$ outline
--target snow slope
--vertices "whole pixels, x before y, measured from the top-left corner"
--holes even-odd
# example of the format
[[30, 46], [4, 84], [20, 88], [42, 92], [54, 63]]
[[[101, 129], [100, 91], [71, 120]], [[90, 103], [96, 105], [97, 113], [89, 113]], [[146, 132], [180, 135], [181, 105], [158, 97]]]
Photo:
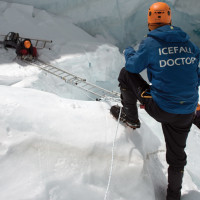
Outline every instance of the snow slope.
[[[113, 141], [117, 133], [114, 151], [114, 160], [111, 180], [107, 199], [126, 200], [139, 200], [143, 199], [154, 200], [164, 200], [167, 183], [167, 165], [165, 159], [165, 145], [160, 124], [148, 116], [143, 109], [139, 109], [139, 114], [142, 125], [140, 129], [134, 131], [117, 123], [109, 113], [111, 103], [91, 101], [85, 101], [89, 98], [83, 93], [58, 79], [48, 75], [36, 68], [22, 63], [15, 59], [15, 53], [13, 49], [5, 50], [0, 48], [0, 169], [1, 173], [0, 180], [0, 200], [48, 200], [105, 199], [106, 190], [110, 171]], [[19, 32], [21, 36], [50, 39], [53, 43], [50, 50], [46, 49], [38, 50], [41, 59], [85, 78], [91, 82], [112, 89], [117, 89], [117, 76], [124, 62], [124, 58], [119, 52], [118, 48], [97, 38], [92, 37], [76, 26], [66, 17], [56, 16], [30, 6], [0, 2], [1, 15], [0, 20], [0, 26], [5, 34], [10, 31]], [[199, 130], [193, 126], [189, 135], [187, 148], [188, 162], [185, 172], [183, 188], [183, 200], [195, 200], [200, 199], [200, 170], [199, 147], [200, 139]]]
[[[1, 95], [0, 100], [0, 153], [1, 157], [0, 162], [0, 169], [1, 173], [0, 182], [1, 193], [0, 194], [0, 199], [4, 200], [19, 199], [51, 199], [55, 200], [74, 199], [103, 199], [106, 189], [108, 179], [111, 157], [111, 149], [114, 136], [116, 132], [117, 122], [110, 116], [108, 104], [103, 102], [81, 101], [64, 99], [52, 94], [32, 89], [22, 88], [18, 88], [7, 86], [0, 86]], [[115, 150], [114, 163], [111, 185], [109, 191], [109, 199], [164, 199], [166, 184], [166, 175], [165, 148], [160, 125], [154, 121], [142, 110], [140, 110], [140, 117], [142, 124], [141, 129], [134, 131], [121, 125], [119, 127], [117, 137], [117, 145]], [[195, 127], [193, 127], [188, 144], [189, 161], [184, 180], [184, 187], [185, 199], [198, 199], [200, 194], [198, 189], [199, 185], [199, 159], [198, 155], [199, 143], [199, 136]], [[146, 123], [147, 119], [150, 123]]]

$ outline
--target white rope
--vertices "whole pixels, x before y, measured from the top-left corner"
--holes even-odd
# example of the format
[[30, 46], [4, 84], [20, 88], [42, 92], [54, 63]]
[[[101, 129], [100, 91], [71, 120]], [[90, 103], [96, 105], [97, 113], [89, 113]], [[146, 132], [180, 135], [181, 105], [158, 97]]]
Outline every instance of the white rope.
[[107, 198], [109, 191], [111, 181], [113, 168], [114, 159], [114, 155], [116, 144], [115, 146], [116, 142], [117, 135], [119, 123], [121, 115], [122, 107], [120, 107], [120, 111], [117, 124], [116, 132], [113, 140], [112, 153], [112, 157], [111, 161], [110, 170], [108, 181], [107, 188], [105, 193], [104, 200], [107, 200]]

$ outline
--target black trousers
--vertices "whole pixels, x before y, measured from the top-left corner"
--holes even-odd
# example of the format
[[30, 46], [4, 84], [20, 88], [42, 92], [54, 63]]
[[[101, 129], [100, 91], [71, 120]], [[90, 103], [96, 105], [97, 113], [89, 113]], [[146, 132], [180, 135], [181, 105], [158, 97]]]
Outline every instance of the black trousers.
[[166, 147], [167, 151], [166, 155], [166, 159], [169, 165], [178, 168], [183, 168], [186, 164], [186, 154], [184, 150], [186, 146], [186, 142], [192, 123], [194, 117], [194, 113], [188, 114], [174, 114], [166, 112], [159, 108], [152, 98], [141, 98], [141, 94], [145, 89], [150, 87], [144, 79], [138, 74], [134, 74], [129, 72], [122, 68], [121, 72], [120, 72], [118, 80], [119, 80], [120, 87], [132, 92], [132, 99], [135, 103], [137, 98], [141, 103], [145, 105], [145, 109], [148, 114], [156, 120], [161, 123], [166, 143]]
[[[171, 191], [177, 193], [171, 198], [169, 193], [167, 199], [171, 200], [172, 199], [179, 199], [180, 194], [179, 193], [181, 188], [182, 182], [182, 174], [185, 164], [186, 166], [186, 161], [187, 157], [185, 152], [186, 142], [192, 123], [194, 117], [194, 113], [188, 114], [174, 114], [166, 112], [158, 107], [155, 101], [151, 98], [142, 98], [141, 93], [146, 89], [150, 88], [149, 84], [138, 74], [134, 74], [129, 72], [122, 68], [118, 78], [119, 84], [121, 91], [129, 91], [129, 102], [132, 98], [132, 102], [136, 102], [138, 100], [145, 105], [145, 109], [148, 114], [156, 120], [161, 123], [164, 136], [166, 144], [166, 160], [169, 165], [168, 173], [169, 171], [168, 178], [169, 185], [168, 188], [168, 193]], [[178, 176], [177, 172], [181, 172]], [[135, 104], [135, 108], [137, 108], [136, 103]], [[133, 117], [135, 114], [133, 112]]]

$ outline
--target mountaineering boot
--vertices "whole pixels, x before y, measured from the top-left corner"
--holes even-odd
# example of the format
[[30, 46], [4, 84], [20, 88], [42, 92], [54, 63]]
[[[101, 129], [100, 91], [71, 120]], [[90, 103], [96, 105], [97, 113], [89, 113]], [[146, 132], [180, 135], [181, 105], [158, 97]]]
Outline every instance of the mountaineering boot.
[[138, 119], [138, 112], [137, 103], [137, 99], [134, 93], [131, 91], [127, 89], [120, 87], [121, 95], [121, 102], [123, 106], [123, 110], [126, 115], [130, 121], [137, 121]]
[[181, 198], [181, 193], [182, 183], [183, 175], [184, 173], [183, 168], [175, 168], [170, 166], [168, 169], [168, 183], [167, 196], [166, 200], [180, 200]]
[[[137, 118], [137, 120], [133, 120], [129, 119], [125, 112], [124, 111], [124, 107], [122, 107], [120, 118], [120, 122], [121, 121], [124, 123], [126, 123], [126, 125], [134, 129], [139, 128], [140, 128], [140, 122]], [[110, 112], [114, 117], [118, 120], [120, 112], [121, 107], [117, 106], [119, 105], [115, 105], [111, 107]]]
[[[120, 122], [121, 121], [125, 123], [130, 127], [134, 129], [136, 128], [140, 128], [140, 122], [138, 119], [138, 109], [136, 103], [137, 103], [137, 99], [135, 95], [132, 91], [125, 88], [120, 87], [121, 95], [121, 101], [122, 105], [123, 105], [121, 114], [120, 118]], [[110, 110], [111, 114], [117, 119], [119, 118], [120, 108], [119, 106], [112, 106]]]

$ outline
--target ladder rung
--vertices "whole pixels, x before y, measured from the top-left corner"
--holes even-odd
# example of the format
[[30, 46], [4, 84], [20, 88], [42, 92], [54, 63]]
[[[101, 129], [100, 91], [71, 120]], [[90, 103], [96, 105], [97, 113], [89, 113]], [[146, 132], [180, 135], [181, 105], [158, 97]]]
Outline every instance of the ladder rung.
[[77, 80], [79, 81], [73, 82], [77, 85], [83, 81]]
[[65, 78], [69, 76], [72, 76], [68, 74], [68, 75], [62, 77]]
[[93, 86], [89, 88], [86, 89], [90, 90], [96, 87]]
[[103, 94], [103, 91], [99, 89], [93, 92], [102, 92]]
[[68, 80], [66, 81], [69, 82], [70, 82], [76, 78], [74, 77]]
[[71, 77], [66, 78], [68, 77], [63, 77], [61, 76], [64, 81], [65, 79], [65, 82], [69, 82], [67, 81], [70, 80]]
[[[58, 69], [51, 69], [51, 72], [55, 73], [59, 71]], [[55, 71], [54, 72], [54, 70], [55, 70]]]
[[64, 74], [64, 72], [59, 73], [61, 74], [57, 74], [60, 76], [62, 74]]
[[[49, 68], [52, 69], [54, 67], [48, 66], [43, 66], [45, 67], [41, 67], [45, 69], [45, 68]], [[42, 65], [41, 64], [41, 66], [42, 66]]]

